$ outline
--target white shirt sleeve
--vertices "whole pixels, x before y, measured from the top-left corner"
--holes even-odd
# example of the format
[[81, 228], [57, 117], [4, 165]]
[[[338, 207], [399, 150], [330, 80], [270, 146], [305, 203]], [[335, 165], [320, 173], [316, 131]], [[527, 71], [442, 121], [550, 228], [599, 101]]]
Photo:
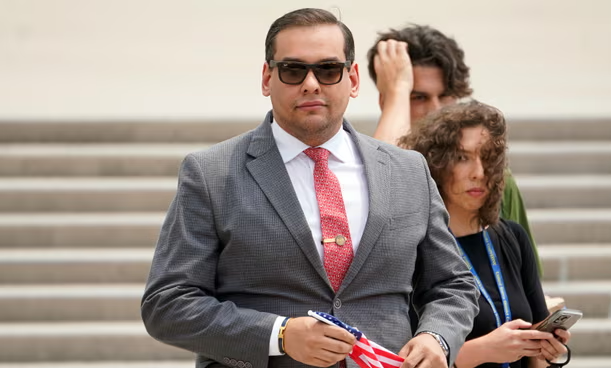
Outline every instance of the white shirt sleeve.
[[269, 350], [269, 356], [276, 356], [285, 355], [280, 352], [278, 341], [278, 336], [280, 329], [282, 323], [286, 317], [278, 316], [273, 326], [272, 332], [270, 337]]

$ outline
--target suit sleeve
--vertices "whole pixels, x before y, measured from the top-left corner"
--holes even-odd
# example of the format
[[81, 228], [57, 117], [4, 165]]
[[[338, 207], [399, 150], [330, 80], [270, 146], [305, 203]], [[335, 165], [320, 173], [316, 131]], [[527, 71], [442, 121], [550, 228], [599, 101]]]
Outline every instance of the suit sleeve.
[[479, 310], [477, 301], [479, 294], [477, 290], [471, 273], [459, 254], [454, 237], [450, 233], [448, 225], [449, 218], [441, 197], [433, 180], [430, 175], [426, 161], [422, 158], [423, 164], [429, 187], [429, 219], [425, 237], [418, 247], [418, 253], [414, 281], [413, 303], [420, 317], [420, 321], [416, 334], [421, 331], [429, 331], [436, 332], [444, 338], [450, 349], [450, 366], [455, 359], [458, 352], [472, 328], [474, 318]]
[[212, 360], [221, 362], [233, 359], [249, 363], [255, 367], [263, 367], [268, 365], [270, 336], [276, 315], [238, 307], [230, 301], [220, 301], [215, 298], [216, 267], [222, 247], [216, 231], [213, 208], [200, 162], [190, 154], [183, 162], [180, 171], [177, 193], [169, 209], [160, 233], [141, 306], [142, 317], [148, 333], [158, 340], [199, 354]]

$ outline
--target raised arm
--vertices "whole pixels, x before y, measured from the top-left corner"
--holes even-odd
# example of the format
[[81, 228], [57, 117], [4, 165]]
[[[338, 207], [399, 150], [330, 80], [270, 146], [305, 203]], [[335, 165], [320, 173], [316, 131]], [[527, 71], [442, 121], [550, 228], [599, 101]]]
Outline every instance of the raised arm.
[[381, 41], [377, 44], [378, 52], [374, 59], [374, 65], [377, 77], [376, 85], [379, 92], [379, 102], [381, 110], [381, 115], [373, 137], [382, 141], [395, 145], [400, 137], [408, 133], [411, 129], [410, 114], [410, 96], [413, 86], [413, 74], [411, 61], [407, 52], [408, 43], [393, 40]]

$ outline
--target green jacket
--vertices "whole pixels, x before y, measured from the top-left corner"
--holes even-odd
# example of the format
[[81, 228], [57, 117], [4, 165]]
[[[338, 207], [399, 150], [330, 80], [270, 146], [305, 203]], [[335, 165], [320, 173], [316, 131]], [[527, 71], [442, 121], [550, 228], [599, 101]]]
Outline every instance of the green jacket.
[[543, 277], [543, 268], [538, 253], [535, 241], [532, 235], [529, 224], [524, 203], [516, 182], [509, 168], [505, 173], [505, 186], [502, 199], [501, 210], [501, 217], [518, 223], [524, 228], [529, 237], [538, 267], [539, 275]]

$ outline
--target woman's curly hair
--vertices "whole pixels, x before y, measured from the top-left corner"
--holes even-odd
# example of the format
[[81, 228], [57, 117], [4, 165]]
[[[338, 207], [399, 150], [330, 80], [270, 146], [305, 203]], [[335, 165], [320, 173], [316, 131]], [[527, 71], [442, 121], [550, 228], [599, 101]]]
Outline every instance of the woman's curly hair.
[[482, 226], [492, 225], [498, 222], [502, 194], [504, 187], [504, 172], [506, 168], [506, 123], [503, 115], [497, 108], [475, 101], [470, 101], [445, 107], [424, 117], [421, 122], [412, 132], [400, 138], [399, 147], [415, 150], [423, 154], [426, 159], [433, 178], [443, 198], [445, 199], [441, 183], [445, 183], [452, 178], [452, 169], [457, 162], [461, 148], [462, 128], [482, 126], [489, 132], [490, 139], [482, 148], [480, 154], [489, 193], [476, 218]]

